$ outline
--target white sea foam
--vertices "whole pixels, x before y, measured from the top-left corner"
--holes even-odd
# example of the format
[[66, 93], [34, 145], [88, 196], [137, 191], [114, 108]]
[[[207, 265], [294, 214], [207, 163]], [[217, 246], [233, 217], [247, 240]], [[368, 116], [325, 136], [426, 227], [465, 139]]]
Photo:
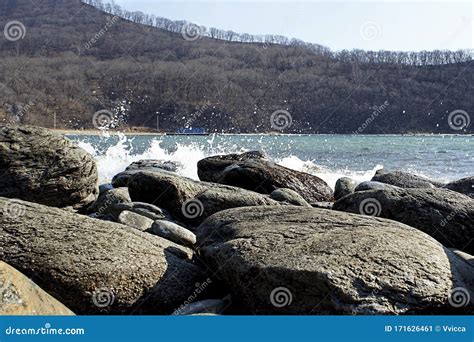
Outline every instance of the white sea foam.
[[98, 165], [99, 179], [101, 183], [109, 182], [118, 173], [122, 171], [133, 162], [144, 159], [155, 159], [160, 160], [173, 161], [183, 166], [178, 173], [189, 178], [197, 179], [197, 162], [206, 156], [203, 151], [197, 145], [184, 145], [178, 144], [176, 149], [171, 153], [160, 146], [161, 141], [158, 139], [152, 139], [149, 146], [143, 153], [134, 153], [131, 143], [133, 139], [128, 138], [124, 135], [120, 135], [118, 144], [108, 147], [105, 151], [101, 151], [89, 142], [85, 141], [78, 141], [79, 146], [83, 148], [94, 156]]
[[[197, 162], [202, 159], [211, 155], [231, 153], [240, 153], [246, 151], [237, 145], [225, 146], [213, 146], [213, 141], [211, 137], [207, 142], [208, 146], [205, 148], [198, 144], [178, 144], [171, 151], [162, 147], [162, 140], [158, 138], [151, 139], [148, 147], [142, 152], [135, 152], [132, 146], [134, 138], [130, 138], [124, 135], [119, 135], [118, 142], [114, 145], [109, 146], [102, 150], [86, 139], [78, 139], [79, 146], [83, 148], [94, 156], [97, 162], [99, 174], [99, 179], [101, 183], [110, 182], [113, 176], [122, 171], [131, 163], [143, 159], [156, 159], [176, 162], [182, 166], [178, 172], [180, 175], [198, 180], [197, 171]], [[291, 155], [281, 159], [274, 159], [278, 164], [295, 170], [309, 173], [317, 176], [325, 180], [333, 189], [338, 178], [346, 176], [359, 181], [371, 180], [376, 170], [383, 167], [379, 164], [375, 168], [368, 170], [332, 170], [328, 168], [317, 164], [313, 161], [309, 160], [302, 160], [295, 155]], [[110, 137], [107, 135], [102, 135], [102, 143]]]
[[334, 189], [337, 180], [342, 177], [349, 177], [359, 182], [368, 181], [374, 176], [376, 171], [383, 168], [383, 165], [378, 165], [372, 169], [368, 170], [359, 170], [361, 171], [353, 170], [331, 170], [323, 166], [319, 166], [310, 160], [304, 161], [293, 155], [291, 156], [276, 160], [277, 163], [281, 165], [295, 170], [313, 174], [324, 180], [330, 187]]

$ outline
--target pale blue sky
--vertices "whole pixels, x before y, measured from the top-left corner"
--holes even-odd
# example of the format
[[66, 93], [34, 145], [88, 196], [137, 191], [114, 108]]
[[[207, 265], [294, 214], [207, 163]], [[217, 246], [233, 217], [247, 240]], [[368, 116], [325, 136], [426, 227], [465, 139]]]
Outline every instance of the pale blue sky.
[[226, 0], [177, 0], [173, 1], [153, 0], [115, 0], [116, 3], [129, 10], [137, 10], [175, 20], [180, 19], [194, 22], [201, 25], [244, 33], [259, 34], [277, 34], [327, 46], [334, 50], [358, 48], [368, 50], [395, 50], [412, 51], [442, 49], [474, 49], [474, 9], [473, 2], [468, 0], [454, 1], [418, 1], [392, 2], [374, 1], [370, 2], [352, 1], [304, 1], [236, 0], [232, 1]]

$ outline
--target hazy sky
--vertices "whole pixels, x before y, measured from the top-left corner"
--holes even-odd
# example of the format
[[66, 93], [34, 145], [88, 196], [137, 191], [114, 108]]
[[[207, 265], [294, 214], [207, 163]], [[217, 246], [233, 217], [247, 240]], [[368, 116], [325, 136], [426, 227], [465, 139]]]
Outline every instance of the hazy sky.
[[291, 38], [295, 37], [305, 41], [322, 44], [336, 50], [358, 48], [369, 50], [420, 50], [474, 48], [474, 8], [472, 0], [432, 2], [434, 1], [377, 2], [345, 1], [280, 1], [258, 0], [254, 1], [242, 0], [233, 1], [223, 0], [210, 1], [198, 0], [176, 0], [172, 1], [154, 0], [115, 0], [116, 3], [131, 11], [137, 10], [175, 20], [182, 19], [206, 26], [235, 31], [240, 33], [263, 34], [280, 34]]

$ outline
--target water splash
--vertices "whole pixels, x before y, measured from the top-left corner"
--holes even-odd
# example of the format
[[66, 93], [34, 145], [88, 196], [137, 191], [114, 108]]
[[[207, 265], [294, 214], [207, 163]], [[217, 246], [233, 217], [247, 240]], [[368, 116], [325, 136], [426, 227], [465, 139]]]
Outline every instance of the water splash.
[[[192, 142], [188, 143], [182, 142], [177, 144], [171, 149], [164, 146], [162, 137], [150, 138], [147, 147], [140, 151], [133, 145], [135, 137], [128, 137], [123, 134], [118, 134], [118, 142], [112, 142], [109, 134], [105, 133], [93, 142], [89, 139], [84, 137], [75, 138], [78, 145], [93, 155], [97, 163], [100, 183], [110, 182], [114, 175], [122, 171], [133, 162], [143, 159], [155, 159], [175, 162], [181, 166], [178, 171], [180, 175], [198, 180], [197, 169], [197, 164], [200, 159], [219, 154], [240, 153], [248, 151], [237, 144], [218, 144], [213, 136], [208, 137], [203, 143]], [[332, 169], [318, 164], [312, 160], [303, 160], [293, 154], [283, 158], [273, 158], [275, 162], [288, 168], [316, 175], [328, 183], [330, 187], [334, 188], [337, 179], [344, 176], [360, 181], [370, 180], [378, 169], [384, 167], [380, 165], [368, 170]]]
[[361, 171], [344, 169], [345, 170], [336, 169], [332, 170], [324, 166], [318, 165], [313, 161], [309, 160], [304, 161], [293, 155], [285, 158], [275, 160], [276, 163], [291, 169], [315, 175], [322, 179], [323, 179], [333, 190], [338, 179], [342, 177], [349, 177], [359, 182], [368, 181], [375, 175], [376, 171], [383, 168], [383, 165], [376, 165], [373, 169], [367, 170], [359, 170]]

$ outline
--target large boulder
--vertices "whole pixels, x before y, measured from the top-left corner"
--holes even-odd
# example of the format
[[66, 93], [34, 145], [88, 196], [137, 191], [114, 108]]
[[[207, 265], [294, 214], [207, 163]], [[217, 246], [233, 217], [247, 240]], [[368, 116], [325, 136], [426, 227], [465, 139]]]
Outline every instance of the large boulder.
[[[191, 261], [193, 251], [164, 239], [120, 224], [98, 220], [57, 209], [23, 201], [0, 198], [0, 258], [33, 280], [46, 291], [78, 314], [101, 314], [148, 313], [155, 314], [170, 313], [190, 296], [195, 289], [195, 284], [206, 278], [201, 269]], [[21, 210], [21, 215], [14, 215], [6, 209], [14, 205]]]
[[409, 173], [400, 171], [388, 172], [382, 169], [378, 170], [372, 179], [372, 181], [377, 182], [393, 185], [402, 188], [434, 188], [443, 186], [443, 183], [436, 182], [424, 177]]
[[112, 185], [117, 188], [120, 187], [127, 187], [130, 177], [135, 174], [142, 171], [155, 172], [159, 172], [163, 171], [174, 172], [178, 171], [182, 165], [172, 161], [156, 160], [147, 159], [145, 160], [140, 160], [132, 163], [123, 171], [113, 177], [112, 181]]
[[445, 185], [445, 188], [461, 193], [468, 196], [472, 198], [474, 198], [474, 176], [470, 176], [472, 177], [468, 177], [455, 181], [451, 182]]
[[0, 315], [12, 315], [16, 316], [23, 315], [73, 315], [74, 313], [54, 298], [48, 294], [24, 275], [4, 262], [0, 261]]
[[132, 176], [129, 181], [129, 192], [133, 201], [150, 203], [158, 206], [170, 212], [173, 217], [181, 222], [193, 224], [199, 223], [209, 216], [219, 211], [231, 208], [240, 207], [264, 205], [279, 205], [279, 202], [272, 200], [267, 196], [240, 188], [212, 183], [195, 181], [172, 173], [163, 171], [159, 173], [151, 172], [141, 172]]
[[387, 189], [358, 192], [340, 199], [335, 204], [333, 209], [348, 212], [369, 215], [373, 215], [397, 221], [419, 229], [430, 235], [447, 247], [453, 247], [470, 253], [474, 252], [474, 200], [464, 195], [446, 189]]
[[442, 245], [421, 231], [394, 221], [333, 211], [292, 206], [260, 207], [232, 209], [215, 214], [209, 218], [199, 227], [198, 236], [201, 257], [218, 274], [231, 290], [235, 300], [240, 300], [237, 306], [245, 314], [391, 314], [438, 312], [439, 308], [447, 307], [451, 289], [466, 285], [451, 272], [450, 261]]
[[236, 154], [210, 157], [202, 160], [198, 162], [198, 175], [201, 180], [234, 186], [258, 192], [264, 194], [270, 194], [275, 190], [279, 188], [287, 188], [295, 191], [303, 197], [309, 203], [321, 201], [329, 201], [333, 199], [333, 191], [323, 180], [316, 176], [286, 168], [263, 158], [262, 155], [255, 152], [240, 155]]
[[70, 207], [79, 208], [90, 204], [98, 197], [98, 177], [96, 164], [92, 156], [65, 138], [46, 129], [32, 126], [8, 125], [0, 127], [0, 196], [21, 199], [56, 207]]

